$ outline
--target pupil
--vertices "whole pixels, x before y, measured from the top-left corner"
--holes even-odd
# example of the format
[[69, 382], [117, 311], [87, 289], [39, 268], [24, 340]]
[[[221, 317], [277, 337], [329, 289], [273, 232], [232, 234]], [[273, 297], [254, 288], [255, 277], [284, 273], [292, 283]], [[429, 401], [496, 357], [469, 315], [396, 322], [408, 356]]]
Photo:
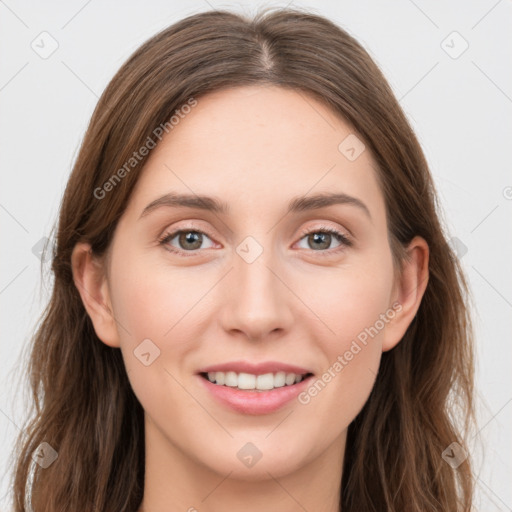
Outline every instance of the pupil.
[[[312, 236], [316, 246], [315, 248], [319, 248], [319, 245], [317, 242], [321, 242], [319, 243], [321, 244], [323, 240], [324, 245], [320, 248], [328, 248], [330, 244], [329, 245], [330, 237], [331, 235], [327, 233], [315, 233], [310, 236]], [[324, 237], [329, 237], [327, 243], [325, 242]]]
[[196, 232], [192, 231], [191, 232], [187, 232], [181, 235], [180, 239], [180, 243], [184, 241], [185, 242], [185, 246], [190, 243], [194, 246], [187, 248], [191, 249], [196, 249], [200, 247], [201, 245], [200, 234]]

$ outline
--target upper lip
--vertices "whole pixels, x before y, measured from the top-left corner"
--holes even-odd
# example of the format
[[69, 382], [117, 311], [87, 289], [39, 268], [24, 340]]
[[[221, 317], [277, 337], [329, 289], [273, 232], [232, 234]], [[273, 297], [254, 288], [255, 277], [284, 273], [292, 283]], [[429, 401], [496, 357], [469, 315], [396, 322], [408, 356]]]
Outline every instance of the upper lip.
[[267, 361], [258, 363], [254, 363], [247, 361], [231, 361], [229, 362], [221, 363], [202, 368], [197, 372], [200, 373], [217, 372], [215, 371], [223, 372], [232, 371], [238, 373], [247, 373], [257, 375], [262, 375], [268, 373], [275, 373], [279, 372], [294, 373], [297, 375], [302, 375], [312, 373], [310, 370], [296, 365], [274, 361]]

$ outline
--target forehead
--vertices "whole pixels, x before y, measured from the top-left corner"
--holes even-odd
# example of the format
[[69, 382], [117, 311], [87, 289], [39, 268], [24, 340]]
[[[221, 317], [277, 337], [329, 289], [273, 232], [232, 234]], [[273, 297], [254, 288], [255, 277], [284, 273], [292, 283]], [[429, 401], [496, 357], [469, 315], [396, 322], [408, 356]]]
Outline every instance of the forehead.
[[229, 204], [236, 203], [242, 209], [251, 209], [254, 215], [263, 205], [287, 203], [290, 197], [325, 192], [340, 192], [364, 199], [374, 209], [384, 208], [383, 198], [377, 184], [375, 164], [368, 150], [363, 150], [357, 158], [347, 158], [345, 141], [358, 144], [355, 150], [360, 151], [363, 146], [352, 128], [336, 113], [306, 93], [273, 86], [245, 86], [213, 92], [197, 99], [197, 105], [181, 116], [178, 122], [152, 151], [136, 187], [132, 203], [140, 212], [149, 201], [166, 192], [208, 194], [220, 197]]

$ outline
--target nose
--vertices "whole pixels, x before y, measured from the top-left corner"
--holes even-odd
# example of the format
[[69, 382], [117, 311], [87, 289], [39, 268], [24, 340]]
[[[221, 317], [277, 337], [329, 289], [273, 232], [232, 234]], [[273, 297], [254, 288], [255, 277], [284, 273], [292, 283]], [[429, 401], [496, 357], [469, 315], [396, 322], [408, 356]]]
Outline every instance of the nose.
[[275, 334], [288, 332], [294, 322], [293, 301], [297, 301], [286, 282], [286, 276], [282, 266], [272, 255], [272, 251], [265, 249], [253, 262], [250, 258], [244, 259], [243, 252], [234, 254], [232, 270], [226, 278], [224, 299], [220, 317], [221, 325], [224, 330], [232, 335], [237, 334], [253, 341], [263, 340]]

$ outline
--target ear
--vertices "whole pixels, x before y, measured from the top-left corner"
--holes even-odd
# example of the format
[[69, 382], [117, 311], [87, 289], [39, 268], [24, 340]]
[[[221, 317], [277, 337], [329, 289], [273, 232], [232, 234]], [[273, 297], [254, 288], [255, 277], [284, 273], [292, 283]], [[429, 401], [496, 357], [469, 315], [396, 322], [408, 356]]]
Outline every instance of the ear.
[[416, 236], [410, 243], [406, 250], [407, 256], [403, 263], [401, 271], [393, 289], [391, 308], [395, 311], [395, 315], [386, 326], [383, 343], [383, 352], [390, 350], [398, 344], [416, 315], [428, 283], [429, 275], [428, 267], [429, 259], [429, 248], [427, 243], [422, 237]]
[[93, 324], [97, 336], [107, 345], [114, 347], [119, 347], [120, 345], [115, 319], [113, 315], [105, 269], [103, 261], [99, 261], [98, 258], [93, 255], [90, 244], [84, 243], [77, 243], [74, 248], [72, 254], [71, 259], [74, 283], [79, 292], [85, 308]]

